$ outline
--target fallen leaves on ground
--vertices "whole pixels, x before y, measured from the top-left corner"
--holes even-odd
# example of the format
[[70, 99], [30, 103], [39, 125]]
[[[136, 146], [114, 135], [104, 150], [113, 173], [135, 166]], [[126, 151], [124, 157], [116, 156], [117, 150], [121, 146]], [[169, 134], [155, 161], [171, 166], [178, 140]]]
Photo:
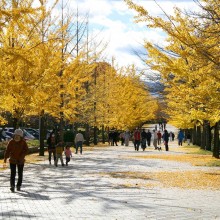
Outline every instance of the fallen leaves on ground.
[[208, 155], [198, 155], [192, 154], [194, 155], [187, 154], [183, 154], [179, 155], [175, 154], [171, 155], [159, 154], [161, 155], [156, 154], [154, 155], [145, 155], [128, 157], [131, 158], [149, 159], [160, 159], [173, 161], [190, 163], [191, 164], [195, 166], [220, 166], [220, 159], [213, 158], [212, 156]]
[[[172, 187], [176, 187], [186, 189], [202, 189], [202, 190], [206, 189], [219, 190], [220, 176], [220, 171], [209, 172], [201, 171], [182, 171], [178, 172], [115, 172], [101, 173], [101, 175], [106, 175], [110, 176], [114, 178], [119, 178], [124, 179], [124, 186], [129, 187], [163, 187], [167, 188]], [[136, 183], [128, 180], [130, 179], [137, 179]]]

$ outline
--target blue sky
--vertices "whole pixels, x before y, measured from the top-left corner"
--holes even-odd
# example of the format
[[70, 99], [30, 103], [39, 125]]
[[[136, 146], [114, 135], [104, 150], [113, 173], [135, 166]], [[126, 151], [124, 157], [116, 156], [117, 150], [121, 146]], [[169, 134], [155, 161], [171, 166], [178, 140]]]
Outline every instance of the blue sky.
[[[144, 68], [144, 64], [133, 52], [133, 50], [140, 50], [144, 52], [143, 44], [145, 39], [161, 45], [163, 45], [166, 35], [161, 30], [147, 29], [145, 24], [141, 23], [134, 23], [134, 18], [135, 12], [129, 9], [123, 0], [63, 0], [64, 2], [68, 2], [71, 11], [76, 11], [77, 6], [80, 14], [85, 14], [89, 12], [89, 19], [90, 31], [94, 36], [97, 35], [96, 41], [103, 40], [109, 44], [105, 51], [106, 60], [111, 61], [112, 57], [115, 57], [117, 63], [121, 66], [126, 66], [132, 64], [134, 64], [140, 68]], [[176, 6], [187, 10], [196, 8], [193, 0], [157, 0], [158, 4], [169, 14], [173, 14], [173, 7]], [[135, 0], [133, 1], [145, 7], [153, 15], [162, 15], [162, 11], [153, 0]], [[54, 0], [49, 0], [49, 2], [54, 2]]]

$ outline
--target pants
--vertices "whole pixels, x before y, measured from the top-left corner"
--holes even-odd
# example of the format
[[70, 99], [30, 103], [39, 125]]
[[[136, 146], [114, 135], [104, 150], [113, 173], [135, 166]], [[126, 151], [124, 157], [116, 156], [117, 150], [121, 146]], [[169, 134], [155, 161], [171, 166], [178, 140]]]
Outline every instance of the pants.
[[134, 143], [135, 150], [137, 150], [138, 152], [140, 144], [140, 140], [135, 140]]
[[124, 138], [121, 138], [121, 146], [124, 146], [125, 140]]
[[152, 139], [147, 139], [147, 145], [150, 146], [151, 140]]
[[55, 150], [49, 150], [48, 153], [49, 155], [49, 159], [48, 157], [49, 161], [50, 162], [51, 162], [51, 158], [53, 153], [54, 163], [56, 161], [56, 157]]
[[63, 159], [62, 154], [56, 154], [56, 160], [55, 165], [57, 166], [59, 158], [60, 159], [62, 166], [64, 164], [63, 161]]
[[166, 141], [164, 142], [166, 151], [169, 151], [168, 142], [169, 141]]
[[161, 138], [158, 138], [158, 145], [161, 145]]
[[22, 184], [23, 176], [23, 172], [24, 164], [12, 164], [10, 163], [11, 176], [10, 177], [10, 183], [11, 187], [15, 187], [15, 183], [16, 169], [16, 165], [18, 169], [18, 177], [17, 186], [21, 186]]
[[113, 139], [113, 147], [115, 143], [116, 146], [119, 146], [117, 144], [117, 140], [115, 139]]
[[155, 148], [156, 150], [157, 148], [157, 141], [159, 140], [155, 139], [153, 140], [153, 144]]
[[129, 138], [125, 138], [125, 146], [128, 146], [129, 144]]
[[178, 144], [180, 146], [182, 146], [182, 139], [179, 139]]
[[142, 141], [141, 146], [144, 151], [146, 147], [146, 139], [142, 139]]
[[69, 161], [70, 163], [70, 157], [66, 157], [66, 164], [67, 166]]
[[76, 155], [78, 152], [78, 148], [80, 148], [80, 152], [82, 155], [82, 148], [83, 142], [82, 141], [78, 141], [76, 144]]

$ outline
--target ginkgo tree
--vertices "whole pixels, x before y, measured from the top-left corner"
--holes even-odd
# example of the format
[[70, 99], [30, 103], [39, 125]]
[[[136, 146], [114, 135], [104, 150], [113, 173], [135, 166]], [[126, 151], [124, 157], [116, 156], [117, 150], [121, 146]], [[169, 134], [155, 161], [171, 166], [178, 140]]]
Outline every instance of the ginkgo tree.
[[[210, 149], [211, 144], [210, 131], [210, 126], [218, 124], [220, 119], [219, 108], [219, 29], [220, 29], [218, 20], [220, 13], [219, 7], [217, 1], [208, 0], [202, 1], [200, 5], [202, 13], [187, 14], [176, 8], [172, 17], [165, 13], [167, 19], [151, 16], [147, 10], [140, 6], [136, 5], [131, 1], [127, 0], [128, 5], [139, 13], [137, 20], [147, 22], [149, 28], [160, 28], [168, 34], [167, 40], [168, 44], [163, 50], [149, 42], [145, 44], [148, 51], [149, 58], [147, 62], [153, 69], [159, 71], [162, 75], [163, 81], [166, 87], [168, 107], [167, 112], [170, 117], [170, 121], [183, 128], [189, 128], [194, 126], [194, 124], [199, 122], [205, 125], [207, 129], [203, 128], [204, 136], [207, 139], [205, 144], [207, 149]], [[219, 141], [214, 143], [214, 148], [219, 147]], [[218, 153], [213, 156], [219, 157]]]
[[37, 116], [47, 114], [55, 118], [59, 121], [64, 120], [71, 123], [76, 122], [87, 124], [95, 128], [106, 127], [113, 127], [119, 129], [131, 129], [140, 125], [147, 120], [154, 118], [157, 107], [157, 102], [150, 96], [145, 85], [141, 80], [133, 66], [122, 68], [116, 68], [112, 65], [108, 64], [104, 61], [100, 61], [100, 53], [91, 54], [87, 49], [78, 52], [76, 57], [68, 51], [70, 40], [74, 38], [74, 33], [68, 32], [70, 23], [69, 20], [54, 20], [51, 18], [53, 6], [49, 10], [47, 6], [48, 1], [44, 0], [39, 1], [39, 6], [36, 6], [32, 0], [19, 1], [13, 0], [7, 3], [3, 2], [0, 13], [1, 26], [0, 33], [0, 52], [2, 59], [0, 60], [1, 76], [0, 82], [1, 86], [0, 103], [1, 101], [1, 112], [10, 112], [15, 119], [14, 127], [18, 126], [18, 121], [24, 118], [32, 115]]
[[1, 82], [2, 86], [1, 99], [1, 105], [4, 111], [11, 112], [15, 120], [14, 127], [17, 127], [17, 120], [27, 113], [31, 108], [31, 102], [34, 95], [37, 85], [41, 79], [38, 70], [37, 61], [39, 57], [38, 50], [39, 52], [39, 39], [36, 39], [36, 30], [39, 19], [36, 18], [41, 17], [41, 8], [30, 7], [33, 1], [25, 1], [19, 2], [12, 0], [10, 4], [5, 4], [4, 7], [3, 19], [5, 20], [4, 26], [1, 32], [1, 52], [2, 56], [1, 63], [1, 75], [2, 73]]

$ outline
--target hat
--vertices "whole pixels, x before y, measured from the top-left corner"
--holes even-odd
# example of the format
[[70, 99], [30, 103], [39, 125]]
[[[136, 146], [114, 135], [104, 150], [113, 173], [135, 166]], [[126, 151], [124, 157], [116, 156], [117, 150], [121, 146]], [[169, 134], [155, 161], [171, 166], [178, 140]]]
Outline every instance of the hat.
[[14, 133], [14, 135], [20, 135], [18, 136], [23, 137], [23, 131], [20, 129], [16, 129]]

